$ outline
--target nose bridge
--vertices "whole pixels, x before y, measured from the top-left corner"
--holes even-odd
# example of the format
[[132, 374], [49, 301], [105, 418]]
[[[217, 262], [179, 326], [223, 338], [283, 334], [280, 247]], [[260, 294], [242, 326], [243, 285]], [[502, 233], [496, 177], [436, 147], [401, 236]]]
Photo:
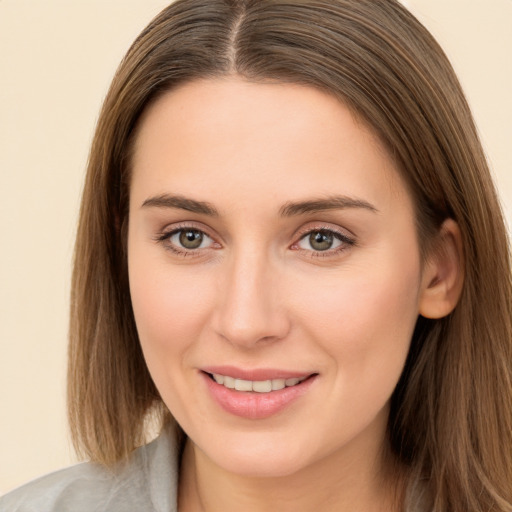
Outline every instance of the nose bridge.
[[285, 336], [289, 328], [287, 315], [284, 308], [284, 304], [280, 302], [278, 270], [265, 249], [261, 247], [248, 245], [233, 252], [226, 263], [225, 278], [222, 283], [218, 304], [216, 328], [220, 335], [232, 343], [249, 348], [258, 342], [276, 340]]

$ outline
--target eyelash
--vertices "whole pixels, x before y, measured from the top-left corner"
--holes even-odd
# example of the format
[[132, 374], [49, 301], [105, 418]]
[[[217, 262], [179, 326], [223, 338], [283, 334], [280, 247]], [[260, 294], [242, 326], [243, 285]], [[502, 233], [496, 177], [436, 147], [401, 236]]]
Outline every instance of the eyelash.
[[182, 248], [170, 242], [172, 236], [185, 231], [193, 231], [201, 233], [213, 241], [213, 237], [209, 236], [205, 230], [190, 224], [181, 224], [183, 225], [178, 225], [169, 230], [161, 232], [156, 236], [155, 240], [160, 243], [168, 250], [180, 256], [187, 257], [196, 257], [201, 255], [200, 249], [194, 249], [194, 250]]
[[[356, 246], [356, 240], [345, 233], [329, 226], [317, 227], [312, 228], [308, 228], [298, 234], [299, 238], [298, 241], [292, 244], [291, 248], [295, 250], [308, 252], [311, 258], [323, 258], [336, 257], [351, 247]], [[298, 246], [300, 242], [313, 233], [321, 233], [330, 235], [341, 243], [339, 246], [333, 249], [327, 249], [323, 251], [303, 249]]]
[[[336, 256], [350, 248], [356, 245], [356, 240], [342, 232], [326, 226], [316, 227], [304, 230], [298, 234], [298, 240], [289, 247], [293, 250], [308, 252], [311, 258], [326, 258]], [[182, 224], [174, 227], [170, 230], [159, 233], [155, 238], [157, 242], [162, 244], [168, 250], [180, 256], [187, 257], [196, 257], [201, 255], [201, 249], [188, 249], [182, 248], [170, 242], [171, 237], [183, 231], [193, 231], [198, 232], [211, 239], [213, 244], [215, 244], [213, 237], [209, 236], [205, 230], [189, 224]], [[300, 242], [313, 233], [322, 233], [330, 235], [341, 243], [339, 246], [333, 249], [319, 250], [318, 251], [299, 248], [298, 246]]]

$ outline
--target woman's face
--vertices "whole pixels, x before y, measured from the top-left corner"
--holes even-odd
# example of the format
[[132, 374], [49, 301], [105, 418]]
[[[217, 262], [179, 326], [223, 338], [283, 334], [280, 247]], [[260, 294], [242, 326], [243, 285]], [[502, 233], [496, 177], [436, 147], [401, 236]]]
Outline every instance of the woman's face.
[[201, 454], [215, 465], [240, 474], [266, 476], [286, 475], [321, 462], [343, 460], [350, 468], [376, 457], [384, 442], [389, 400], [403, 367], [418, 313], [423, 284], [412, 202], [390, 156], [370, 130], [336, 99], [312, 88], [294, 85], [257, 84], [231, 78], [192, 82], [164, 95], [144, 113], [135, 145], [130, 200], [128, 251], [131, 297], [140, 340], [151, 375], [165, 403]]

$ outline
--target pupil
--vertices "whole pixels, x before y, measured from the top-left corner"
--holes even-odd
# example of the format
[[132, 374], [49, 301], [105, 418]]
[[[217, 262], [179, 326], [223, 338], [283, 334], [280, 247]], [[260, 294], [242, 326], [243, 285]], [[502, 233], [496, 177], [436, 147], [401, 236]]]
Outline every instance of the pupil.
[[203, 240], [203, 236], [201, 232], [196, 230], [188, 230], [186, 231], [182, 231], [179, 238], [180, 240], [180, 244], [184, 247], [188, 249], [194, 249], [199, 248]]
[[310, 235], [310, 243], [312, 248], [318, 251], [323, 251], [327, 250], [331, 248], [333, 243], [333, 235], [329, 233], [323, 232], [315, 232]]

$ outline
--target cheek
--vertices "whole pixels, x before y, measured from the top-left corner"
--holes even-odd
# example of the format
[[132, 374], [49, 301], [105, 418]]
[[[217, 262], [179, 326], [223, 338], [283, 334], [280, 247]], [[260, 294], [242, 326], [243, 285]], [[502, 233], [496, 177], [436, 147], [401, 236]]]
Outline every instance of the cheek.
[[188, 424], [191, 412], [195, 409], [195, 399], [187, 387], [185, 377], [190, 373], [190, 361], [201, 334], [209, 306], [204, 280], [196, 279], [185, 272], [172, 272], [168, 265], [150, 265], [144, 259], [138, 260], [134, 257], [130, 265], [130, 288], [134, 314], [141, 346], [147, 366], [154, 382], [161, 395], [164, 402], [175, 417]]
[[380, 258], [379, 264], [365, 265], [360, 268], [348, 267], [335, 276], [330, 276], [324, 286], [310, 286], [295, 295], [301, 297], [300, 310], [309, 337], [316, 339], [330, 357], [331, 362], [337, 369], [338, 388], [352, 388], [355, 397], [366, 392], [377, 393], [381, 390], [384, 396], [391, 393], [401, 373], [408, 352], [413, 331], [418, 315], [418, 299], [420, 275], [420, 267], [418, 261], [401, 261], [398, 257]]
[[129, 264], [130, 290], [134, 314], [140, 341], [149, 367], [153, 370], [152, 366], [160, 361], [179, 361], [176, 356], [185, 352], [195, 340], [199, 339], [211, 301], [211, 292], [206, 280], [182, 268], [174, 268], [164, 261], [153, 261], [134, 249], [131, 254]]

